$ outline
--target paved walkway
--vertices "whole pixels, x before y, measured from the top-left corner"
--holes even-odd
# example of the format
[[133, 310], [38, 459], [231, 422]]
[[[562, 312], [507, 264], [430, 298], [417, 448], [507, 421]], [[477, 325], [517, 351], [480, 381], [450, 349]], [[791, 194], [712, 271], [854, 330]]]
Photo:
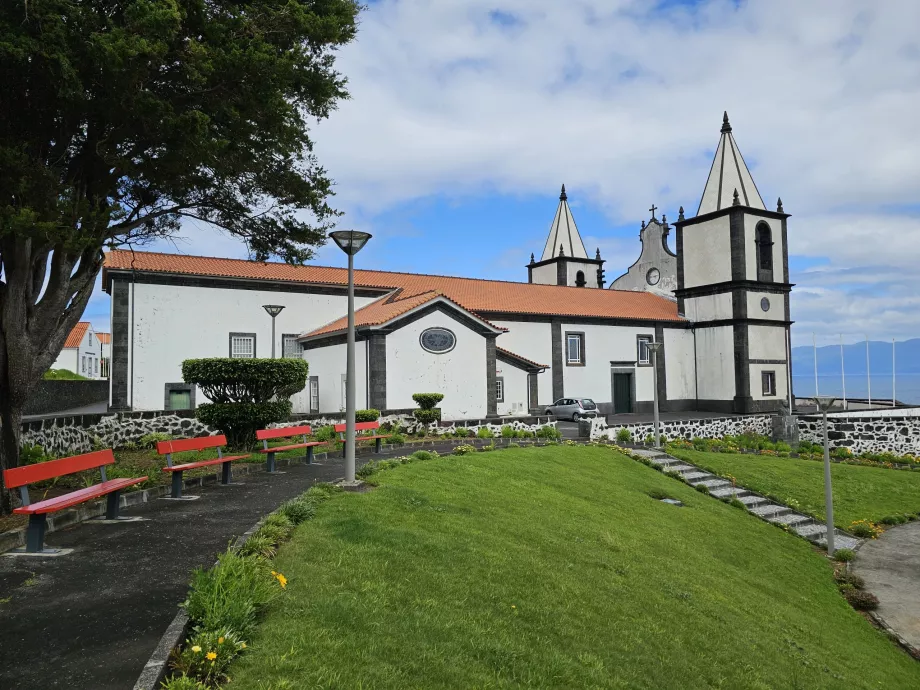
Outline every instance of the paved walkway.
[[866, 580], [866, 589], [878, 597], [880, 604], [877, 612], [893, 630], [915, 649], [920, 649], [920, 522], [915, 521], [886, 530], [877, 540], [868, 540], [859, 550], [854, 563], [854, 571]]
[[[54, 558], [0, 556], [0, 688], [7, 690], [83, 688], [94, 690], [121, 690], [131, 688], [186, 595], [192, 569], [210, 566], [229, 543], [286, 500], [300, 494], [317, 481], [333, 481], [343, 476], [342, 459], [332, 458], [322, 464], [282, 467], [286, 474], [270, 475], [260, 472], [240, 477], [240, 485], [223, 487], [213, 484], [186, 492], [203, 496], [198, 501], [178, 502], [156, 499], [144, 505], [122, 511], [125, 516], [141, 516], [147, 520], [116, 525], [89, 521], [47, 536], [48, 545], [75, 548], [72, 554]], [[373, 457], [402, 455], [414, 449], [400, 449], [377, 456], [361, 456], [359, 464]]]

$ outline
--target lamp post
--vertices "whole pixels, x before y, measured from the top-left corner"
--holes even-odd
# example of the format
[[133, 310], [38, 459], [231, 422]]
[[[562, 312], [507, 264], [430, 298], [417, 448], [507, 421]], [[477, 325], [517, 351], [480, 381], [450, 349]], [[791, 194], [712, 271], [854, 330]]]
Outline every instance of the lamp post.
[[358, 253], [372, 236], [365, 232], [350, 230], [333, 231], [329, 236], [348, 257], [347, 349], [346, 354], [346, 394], [345, 485], [355, 485], [355, 410], [356, 406], [355, 395], [355, 320], [354, 297], [354, 255]]
[[830, 464], [829, 451], [827, 414], [837, 398], [830, 396], [816, 396], [814, 399], [819, 410], [822, 414], [823, 418], [824, 473], [827, 535], [827, 551], [829, 556], [833, 556], [835, 551], [834, 540], [834, 526]]
[[275, 320], [277, 316], [285, 307], [282, 305], [263, 305], [263, 309], [271, 316], [272, 322], [272, 333], [271, 356], [273, 360], [275, 357]]
[[653, 384], [653, 389], [654, 431], [654, 447], [659, 449], [661, 445], [660, 440], [659, 402], [657, 366], [658, 354], [662, 346], [661, 342], [651, 342], [647, 344], [652, 354]]

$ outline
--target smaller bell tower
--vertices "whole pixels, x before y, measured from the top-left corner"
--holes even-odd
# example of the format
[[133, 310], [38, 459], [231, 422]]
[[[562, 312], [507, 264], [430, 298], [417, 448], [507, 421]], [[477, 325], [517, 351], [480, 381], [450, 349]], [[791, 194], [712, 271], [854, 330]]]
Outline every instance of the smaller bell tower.
[[604, 288], [605, 278], [603, 266], [604, 262], [597, 248], [595, 258], [589, 258], [568, 204], [566, 191], [563, 183], [557, 209], [541, 259], [537, 261], [532, 253], [530, 262], [527, 266], [529, 283], [546, 284], [592, 288]]

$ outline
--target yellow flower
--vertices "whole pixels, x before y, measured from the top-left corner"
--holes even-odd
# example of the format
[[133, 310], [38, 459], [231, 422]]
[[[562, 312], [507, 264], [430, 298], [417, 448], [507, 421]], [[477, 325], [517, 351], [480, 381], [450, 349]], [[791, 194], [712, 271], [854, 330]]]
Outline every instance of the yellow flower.
[[242, 649], [246, 649], [247, 647], [246, 643], [245, 642], [241, 642], [240, 648]]
[[287, 581], [286, 577], [280, 574], [277, 577], [277, 578], [282, 588], [282, 589], [286, 588]]
[[217, 654], [216, 653], [212, 651], [207, 653], [206, 656], [207, 659], [212, 661], [216, 659], [217, 658]]
[[198, 653], [202, 652], [201, 651], [201, 647], [197, 645], [196, 645], [191, 648], [193, 652]]
[[516, 606], [512, 604], [511, 607], [512, 609], [516, 609]]
[[271, 571], [271, 575], [277, 577], [278, 573], [275, 571]]
[[218, 644], [223, 644], [225, 640], [226, 639], [222, 636], [218, 638]]

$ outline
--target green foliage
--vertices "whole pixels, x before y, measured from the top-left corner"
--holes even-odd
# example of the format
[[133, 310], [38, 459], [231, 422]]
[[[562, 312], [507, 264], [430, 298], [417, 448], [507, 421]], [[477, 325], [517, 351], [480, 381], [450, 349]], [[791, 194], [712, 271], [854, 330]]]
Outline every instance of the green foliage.
[[313, 435], [316, 440], [322, 442], [328, 442], [336, 439], [336, 433], [333, 425], [327, 425], [314, 430]]
[[184, 382], [197, 385], [208, 399], [217, 404], [240, 403], [265, 403], [277, 400], [286, 400], [292, 395], [304, 389], [308, 375], [308, 366], [306, 360], [289, 358], [269, 359], [218, 358], [184, 360], [182, 364], [182, 373]]
[[441, 411], [438, 407], [434, 409], [424, 409], [414, 410], [413, 414], [416, 420], [420, 424], [424, 424], [426, 425], [440, 421], [441, 417]]
[[230, 446], [236, 448], [251, 448], [255, 439], [255, 431], [266, 427], [271, 424], [284, 421], [290, 416], [291, 404], [290, 400], [256, 403], [205, 403], [196, 408], [196, 417], [203, 423], [218, 429], [227, 437]]
[[372, 409], [355, 410], [355, 418], [356, 422], [368, 422], [377, 421], [380, 415], [380, 411], [376, 409], [370, 408]]
[[701, 493], [708, 495], [710, 492], [709, 487], [703, 484], [698, 484], [694, 486], [694, 488]]
[[495, 434], [489, 427], [484, 426], [477, 429], [476, 436], [481, 439], [489, 439], [494, 438]]
[[279, 507], [278, 512], [288, 518], [293, 525], [298, 525], [315, 516], [315, 504], [305, 497], [299, 497], [285, 502]]
[[501, 438], [516, 438], [515, 430], [509, 425], [504, 425], [501, 429]]
[[472, 436], [473, 432], [469, 429], [464, 427], [457, 427], [454, 429], [454, 433], [457, 438], [466, 438]]
[[157, 443], [163, 441], [169, 441], [173, 438], [170, 434], [162, 432], [154, 432], [143, 435], [137, 442], [138, 447], [145, 449], [154, 449]]
[[536, 432], [536, 437], [551, 440], [558, 440], [562, 438], [561, 432], [553, 425], [545, 425], [538, 428]]
[[616, 434], [616, 441], [619, 443], [633, 443], [633, 434], [631, 430], [625, 427], [619, 429]]
[[278, 596], [279, 589], [270, 572], [270, 568], [263, 560], [244, 557], [230, 550], [218, 556], [218, 563], [209, 570], [197, 569], [193, 572], [188, 599], [183, 604], [194, 626], [204, 630], [230, 629], [235, 631], [245, 639], [250, 639], [254, 630], [258, 616], [270, 602]]
[[246, 648], [246, 644], [231, 629], [197, 631], [188, 639], [182, 649], [173, 659], [173, 668], [188, 677], [197, 679], [207, 687], [213, 687], [227, 680], [226, 672], [232, 660]]
[[746, 510], [747, 506], [741, 501], [736, 497], [732, 497], [729, 503], [731, 506], [742, 510]]
[[439, 402], [443, 400], [444, 395], [440, 393], [416, 393], [412, 395], [412, 399], [418, 404], [421, 409], [426, 410], [433, 409]]
[[439, 454], [435, 451], [418, 450], [408, 456], [414, 460], [423, 461], [434, 459], [439, 457]]
[[39, 445], [25, 445], [20, 450], [20, 464], [23, 465], [41, 463], [52, 458], [45, 455], [44, 448]]
[[[863, 589], [865, 585], [865, 582], [863, 578], [851, 572], [844, 568], [841, 568], [835, 571], [834, 577], [839, 585], [847, 584], [856, 589]], [[840, 560], [844, 561], [848, 560], [852, 560], [852, 558], [837, 559], [835, 554], [835, 560]], [[852, 554], [852, 550], [848, 549], [840, 549], [851, 554]]]
[[453, 450], [453, 455], [466, 455], [476, 453], [476, 447], [468, 444], [462, 444], [457, 446]]
[[173, 676], [164, 680], [159, 688], [162, 690], [207, 690], [207, 686], [201, 683], [195, 679], [184, 675], [179, 676]]
[[522, 446], [521, 445], [515, 442], [511, 442], [507, 444], [508, 449], [509, 448], [519, 448]]
[[262, 533], [256, 533], [251, 535], [239, 550], [239, 555], [244, 556], [257, 557], [266, 559], [270, 559], [274, 557], [277, 551], [277, 543], [272, 539], [270, 535]]
[[406, 443], [406, 439], [404, 435], [400, 433], [392, 433], [387, 440], [388, 443], [395, 445], [402, 445]]
[[656, 500], [673, 499], [673, 497], [667, 492], [663, 490], [655, 488], [657, 489], [652, 489], [647, 492], [650, 497]]
[[91, 380], [86, 377], [66, 369], [48, 369], [43, 375], [43, 379], [48, 380]]
[[841, 446], [833, 449], [829, 452], [831, 456], [837, 459], [847, 459], [853, 457], [852, 452], [846, 447]]
[[835, 550], [833, 557], [835, 561], [842, 562], [848, 562], [854, 560], [856, 553], [851, 549], [844, 548]]

